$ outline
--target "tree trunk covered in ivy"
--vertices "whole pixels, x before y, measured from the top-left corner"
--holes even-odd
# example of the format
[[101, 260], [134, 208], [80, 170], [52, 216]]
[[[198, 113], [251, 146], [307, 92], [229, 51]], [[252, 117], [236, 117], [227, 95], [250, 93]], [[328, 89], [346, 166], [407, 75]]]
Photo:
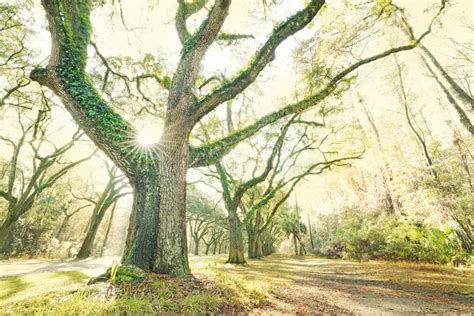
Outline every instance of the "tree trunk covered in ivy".
[[160, 196], [158, 188], [158, 176], [156, 166], [152, 164], [143, 165], [139, 172], [131, 179], [130, 183], [133, 189], [133, 203], [123, 260], [124, 264], [132, 264], [146, 270], [152, 270], [154, 266], [155, 260], [154, 255], [156, 251], [158, 223], [158, 212], [160, 205]]

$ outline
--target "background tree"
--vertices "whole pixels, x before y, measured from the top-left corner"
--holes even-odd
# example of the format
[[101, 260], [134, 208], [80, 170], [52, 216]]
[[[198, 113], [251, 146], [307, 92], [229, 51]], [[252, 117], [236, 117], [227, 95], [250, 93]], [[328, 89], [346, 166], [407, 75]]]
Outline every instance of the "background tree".
[[[222, 227], [222, 224], [225, 220], [223, 216], [216, 206], [218, 205], [212, 205], [211, 201], [196, 189], [192, 186], [188, 187], [187, 202], [187, 219], [190, 236], [190, 250], [195, 255], [199, 255], [200, 251], [200, 246], [203, 242], [204, 237], [209, 234], [212, 229], [217, 235], [220, 231], [215, 227]], [[220, 242], [219, 238], [211, 238], [215, 244]], [[208, 243], [210, 248], [211, 244], [212, 243]]]
[[[18, 124], [21, 131], [19, 138], [15, 140], [0, 135], [0, 139], [11, 147], [11, 158], [5, 171], [2, 175], [2, 187], [0, 191], [0, 197], [6, 201], [7, 205], [0, 228], [0, 245], [5, 246], [5, 242], [12, 228], [19, 218], [30, 211], [38, 197], [47, 190], [52, 188], [55, 183], [71, 169], [90, 158], [89, 156], [71, 162], [67, 157], [67, 152], [71, 150], [76, 142], [80, 139], [81, 133], [77, 132], [73, 135], [71, 140], [58, 147], [57, 145], [51, 144], [43, 137], [39, 138], [35, 138], [34, 131], [35, 124], [30, 122], [23, 122], [21, 112], [18, 112]], [[22, 166], [19, 162], [19, 157], [22, 152], [26, 150], [25, 145], [28, 145], [32, 155], [30, 162], [32, 167]]]
[[92, 254], [97, 233], [108, 210], [121, 198], [131, 193], [125, 190], [128, 186], [124, 176], [119, 174], [116, 168], [106, 165], [109, 177], [108, 181], [103, 191], [96, 197], [76, 197], [71, 190], [71, 194], [78, 199], [87, 201], [94, 205], [90, 219], [87, 225], [87, 230], [82, 244], [76, 257], [81, 259], [89, 257]]
[[306, 249], [305, 249], [303, 237], [306, 233], [307, 229], [299, 216], [296, 212], [292, 212], [287, 214], [283, 220], [282, 225], [282, 230], [286, 233], [287, 237], [292, 236], [295, 255], [302, 255], [306, 254]]

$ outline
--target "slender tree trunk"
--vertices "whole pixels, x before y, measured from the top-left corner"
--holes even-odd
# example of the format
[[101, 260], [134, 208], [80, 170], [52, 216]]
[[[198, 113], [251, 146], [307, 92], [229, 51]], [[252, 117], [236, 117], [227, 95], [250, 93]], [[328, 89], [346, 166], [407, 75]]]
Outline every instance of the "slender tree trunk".
[[311, 249], [313, 250], [315, 249], [314, 244], [313, 238], [312, 229], [310, 218], [309, 212], [308, 214], [308, 224], [310, 239], [311, 245]]
[[382, 176], [387, 198], [389, 211], [390, 210], [397, 215], [401, 215], [400, 205], [398, 200], [393, 192], [393, 173], [388, 160], [384, 149], [382, 145], [382, 142], [379, 131], [376, 125], [372, 114], [366, 106], [362, 103], [365, 114], [370, 124], [376, 140], [377, 146], [382, 157], [383, 166], [382, 171]]
[[303, 242], [298, 235], [297, 237], [299, 244], [299, 255], [305, 255], [307, 254], [306, 249]]
[[104, 238], [103, 243], [101, 248], [101, 252], [100, 256], [102, 257], [104, 253], [109, 237], [112, 225], [115, 212], [117, 204], [117, 201], [115, 201], [112, 208], [111, 213]]
[[244, 253], [244, 247], [240, 220], [238, 217], [236, 210], [230, 210], [229, 213], [229, 255], [227, 263], [238, 264], [245, 264]]
[[98, 203], [95, 208], [92, 215], [91, 219], [90, 219], [86, 236], [78, 253], [77, 258], [88, 258], [91, 254], [93, 250], [94, 243], [97, 233], [104, 218], [106, 213], [110, 206], [110, 201], [108, 201], [106, 196], [108, 191], [105, 191], [102, 196], [97, 203]]
[[474, 188], [472, 180], [472, 174], [470, 170], [469, 163], [469, 158], [467, 154], [464, 151], [461, 145], [462, 140], [458, 137], [454, 140], [454, 142], [458, 150], [459, 156], [460, 154], [460, 159], [462, 163], [464, 171], [465, 171], [470, 190], [470, 194], [471, 192], [473, 199], [474, 197]]
[[423, 56], [420, 56], [425, 66], [426, 67], [445, 94], [449, 103], [454, 107], [458, 114], [461, 124], [474, 136], [474, 127], [469, 117], [462, 107], [458, 103], [449, 90], [445, 86], [441, 81]]
[[199, 245], [200, 239], [198, 238], [194, 238], [194, 255], [197, 255], [195, 256], [199, 255]]
[[466, 104], [470, 105], [471, 109], [474, 109], [474, 99], [465, 92], [445, 70], [438, 61], [435, 57], [424, 45], [420, 44], [419, 47], [426, 56], [430, 59], [433, 64], [441, 74], [455, 92], [458, 97]]
[[58, 231], [57, 232], [55, 236], [57, 240], [63, 240], [66, 230], [67, 227], [69, 223], [69, 221], [72, 216], [73, 215], [66, 215], [63, 220]]
[[218, 240], [216, 240], [213, 245], [213, 255], [216, 255], [218, 244]]
[[101, 212], [99, 211], [91, 220], [86, 236], [79, 251], [77, 255], [77, 258], [82, 259], [87, 258], [91, 255], [93, 248], [95, 238], [103, 218], [105, 214], [105, 212]]
[[248, 257], [251, 258], [255, 258], [255, 242], [254, 244], [255, 236], [255, 228], [252, 220], [250, 220], [246, 222], [247, 239], [248, 243]]
[[298, 255], [298, 245], [296, 235], [297, 234], [293, 233], [293, 239], [294, 249], [295, 255]]

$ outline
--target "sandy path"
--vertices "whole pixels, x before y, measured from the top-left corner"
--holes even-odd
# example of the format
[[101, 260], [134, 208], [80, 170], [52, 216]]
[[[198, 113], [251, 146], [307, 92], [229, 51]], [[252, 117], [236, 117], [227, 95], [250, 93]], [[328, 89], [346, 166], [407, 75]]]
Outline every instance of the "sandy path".
[[235, 267], [227, 268], [227, 272], [234, 273], [247, 280], [261, 280], [272, 284], [269, 306], [252, 311], [252, 314], [265, 314], [269, 315], [290, 314], [312, 315], [317, 314], [397, 315], [402, 314], [426, 314], [469, 315], [474, 314], [474, 270], [455, 270], [448, 267], [427, 265], [380, 263], [362, 263], [338, 260], [331, 260], [307, 257], [291, 257], [275, 255], [261, 260], [250, 260], [248, 267]]

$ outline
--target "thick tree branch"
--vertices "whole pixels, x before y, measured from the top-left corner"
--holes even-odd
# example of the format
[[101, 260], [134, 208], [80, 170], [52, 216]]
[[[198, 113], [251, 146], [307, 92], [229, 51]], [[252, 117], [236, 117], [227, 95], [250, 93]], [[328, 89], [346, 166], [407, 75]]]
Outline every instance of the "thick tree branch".
[[[194, 34], [187, 36], [183, 43], [181, 58], [179, 62], [171, 84], [170, 92], [168, 100], [168, 107], [173, 108], [194, 103], [195, 96], [193, 91], [195, 82], [199, 71], [202, 60], [208, 48], [215, 40], [228, 14], [231, 0], [216, 0], [207, 18], [202, 23], [198, 30]], [[177, 11], [183, 10], [181, 5]]]
[[93, 142], [127, 174], [131, 176], [134, 172], [132, 156], [125, 156], [130, 149], [125, 144], [133, 142], [134, 129], [103, 100], [91, 83], [85, 69], [89, 41], [91, 29], [90, 22], [90, 15], [91, 3], [87, 0], [61, 0], [57, 1], [51, 0], [41, 0], [46, 13], [52, 40], [52, 49], [47, 67], [33, 70], [30, 75], [31, 79], [51, 89], [62, 101], [64, 105], [76, 122], [85, 132]]
[[195, 120], [197, 121], [215, 108], [220, 104], [233, 98], [240, 93], [256, 80], [261, 71], [275, 58], [275, 51], [282, 42], [292, 35], [304, 28], [311, 22], [325, 2], [324, 0], [312, 0], [305, 8], [289, 18], [288, 20], [276, 27], [265, 43], [254, 55], [251, 62], [231, 80], [223, 84], [217, 88], [210, 94], [205, 97], [194, 106], [190, 110]]

